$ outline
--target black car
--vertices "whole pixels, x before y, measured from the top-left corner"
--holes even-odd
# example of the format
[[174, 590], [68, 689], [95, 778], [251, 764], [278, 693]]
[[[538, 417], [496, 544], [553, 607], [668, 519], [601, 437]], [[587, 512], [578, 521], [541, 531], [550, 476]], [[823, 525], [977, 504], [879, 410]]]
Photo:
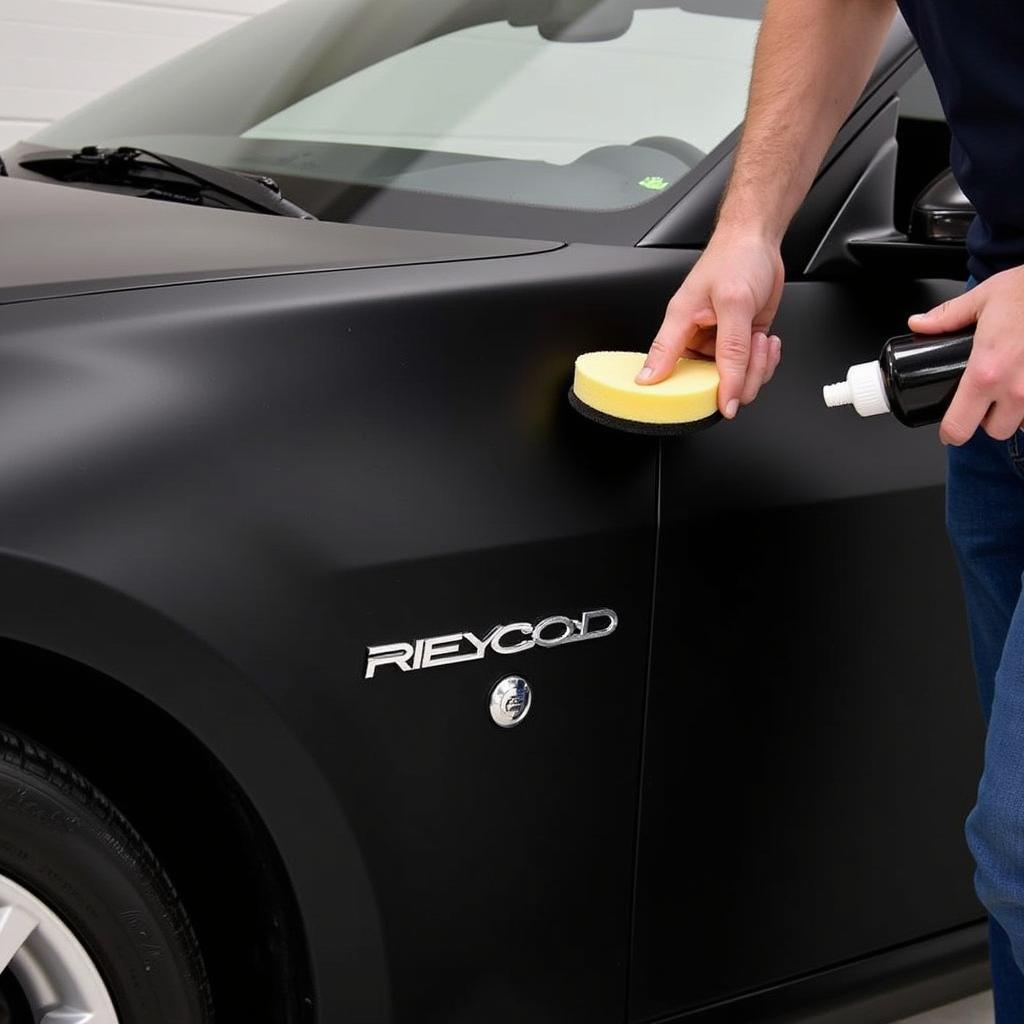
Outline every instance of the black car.
[[237, 1022], [344, 1024], [585, 1024], [822, 1020], [871, 1024], [982, 987], [984, 934], [961, 829], [979, 770], [980, 738], [959, 590], [943, 529], [943, 454], [933, 432], [825, 409], [820, 386], [873, 355], [906, 318], [963, 287], [962, 207], [941, 179], [910, 215], [913, 196], [945, 168], [946, 127], [900, 117], [899, 92], [921, 61], [901, 22], [786, 239], [787, 288], [776, 326], [788, 355], [771, 388], [733, 423], [661, 442], [615, 432], [580, 418], [565, 401], [575, 356], [590, 349], [646, 349], [670, 296], [707, 241], [742, 116], [759, 3], [601, 0], [292, 0], [5, 151], [0, 193], [0, 652], [5, 685], [0, 721], [0, 1020], [146, 1024]]

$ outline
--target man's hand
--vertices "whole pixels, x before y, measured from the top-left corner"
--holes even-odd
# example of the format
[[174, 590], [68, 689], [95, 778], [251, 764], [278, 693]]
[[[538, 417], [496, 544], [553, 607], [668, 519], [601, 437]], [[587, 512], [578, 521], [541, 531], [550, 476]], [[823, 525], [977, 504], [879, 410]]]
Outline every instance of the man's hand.
[[637, 379], [640, 384], [653, 384], [667, 377], [683, 354], [715, 356], [721, 379], [718, 396], [719, 409], [726, 418], [734, 418], [740, 405], [752, 403], [762, 385], [770, 380], [781, 359], [781, 340], [768, 334], [782, 295], [784, 271], [778, 247], [760, 238], [719, 230], [712, 238], [706, 250], [669, 303], [665, 317]]
[[956, 331], [976, 323], [974, 345], [961, 382], [940, 427], [940, 437], [944, 444], [962, 445], [972, 437], [980, 424], [991, 438], [1007, 440], [1024, 422], [1024, 271], [1023, 267], [996, 274], [972, 290], [925, 313], [910, 317], [909, 326], [914, 332], [928, 334]]

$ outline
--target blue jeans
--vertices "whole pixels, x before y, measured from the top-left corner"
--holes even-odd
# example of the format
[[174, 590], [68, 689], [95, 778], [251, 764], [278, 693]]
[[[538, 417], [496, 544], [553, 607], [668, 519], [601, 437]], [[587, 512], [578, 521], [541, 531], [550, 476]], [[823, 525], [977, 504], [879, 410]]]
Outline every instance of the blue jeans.
[[1024, 571], [1024, 431], [1007, 441], [995, 441], [980, 430], [961, 448], [948, 449], [947, 525], [961, 571], [982, 709], [987, 725], [984, 769], [976, 805], [966, 821], [968, 843], [976, 861], [975, 889], [990, 915], [990, 951], [997, 1024], [1024, 1023], [1024, 850], [1024, 599], [1021, 594]]

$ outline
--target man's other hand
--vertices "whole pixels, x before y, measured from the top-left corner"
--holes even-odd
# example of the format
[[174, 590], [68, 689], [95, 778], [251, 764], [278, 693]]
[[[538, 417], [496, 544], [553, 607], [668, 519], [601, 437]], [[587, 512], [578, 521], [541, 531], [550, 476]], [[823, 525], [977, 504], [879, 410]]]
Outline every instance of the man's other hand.
[[976, 324], [973, 348], [960, 384], [940, 427], [940, 437], [945, 444], [961, 445], [973, 436], [979, 425], [994, 439], [1007, 440], [1024, 422], [1024, 271], [1023, 267], [996, 274], [975, 288], [925, 313], [909, 317], [909, 327], [915, 333], [932, 334], [960, 330]]
[[781, 359], [781, 340], [769, 332], [781, 298], [784, 279], [783, 263], [778, 247], [765, 240], [719, 229], [703, 254], [672, 299], [636, 382], [649, 385], [668, 377], [680, 356], [696, 354], [715, 357], [720, 372], [719, 411], [727, 418], [734, 418], [740, 405], [752, 402], [763, 384], [770, 380]]

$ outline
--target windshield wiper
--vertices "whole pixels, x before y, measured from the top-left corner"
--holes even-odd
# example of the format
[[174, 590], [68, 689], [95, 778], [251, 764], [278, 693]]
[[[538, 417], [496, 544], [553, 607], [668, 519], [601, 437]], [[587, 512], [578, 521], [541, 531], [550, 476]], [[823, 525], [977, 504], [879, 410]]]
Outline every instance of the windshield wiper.
[[271, 177], [232, 171], [136, 147], [123, 146], [116, 149], [88, 146], [78, 150], [50, 150], [29, 155], [18, 163], [24, 169], [71, 185], [80, 184], [132, 189], [139, 196], [160, 200], [249, 211], [315, 221], [314, 216], [283, 197], [280, 188]]

